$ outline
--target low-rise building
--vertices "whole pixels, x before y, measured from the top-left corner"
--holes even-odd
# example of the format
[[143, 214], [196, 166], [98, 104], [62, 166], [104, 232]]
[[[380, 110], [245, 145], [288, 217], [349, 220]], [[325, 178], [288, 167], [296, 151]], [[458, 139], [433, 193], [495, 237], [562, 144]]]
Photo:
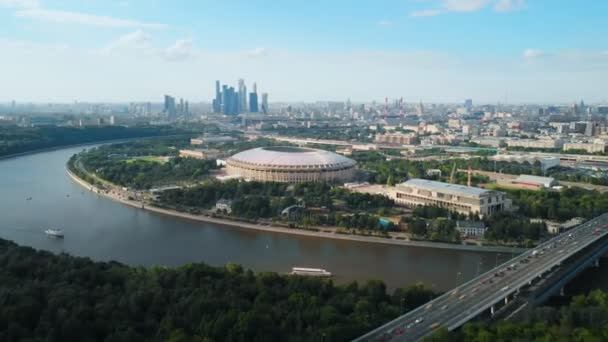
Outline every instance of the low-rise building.
[[461, 220], [456, 221], [456, 230], [464, 237], [483, 238], [488, 228], [486, 226], [483, 221]]
[[534, 149], [561, 149], [564, 144], [561, 139], [554, 139], [548, 138], [550, 139], [511, 139], [506, 141], [507, 146], [510, 147], [533, 148]]
[[563, 151], [582, 150], [588, 153], [604, 153], [606, 149], [606, 144], [604, 143], [599, 143], [595, 142], [593, 143], [565, 143], [563, 146]]
[[546, 188], [550, 188], [559, 184], [553, 177], [545, 177], [530, 175], [519, 175], [513, 182], [514, 184], [525, 187], [537, 189]]
[[376, 135], [375, 139], [377, 142], [389, 144], [408, 145], [413, 145], [419, 142], [417, 135], [414, 133], [389, 133], [385, 134]]
[[211, 159], [217, 159], [221, 154], [220, 150], [214, 149], [181, 149], [183, 150], [179, 150], [179, 156], [184, 158], [188, 157], [193, 158], [206, 160]]
[[393, 192], [391, 196], [397, 204], [408, 206], [425, 206], [432, 205], [442, 207], [449, 210], [465, 214], [470, 214], [489, 215], [494, 213], [511, 209], [511, 202], [503, 192], [434, 181], [422, 179], [411, 179], [394, 187]]
[[232, 211], [232, 201], [230, 200], [225, 199], [221, 199], [217, 201], [215, 206], [215, 210], [218, 211], [227, 212], [225, 213], [230, 214]]
[[489, 137], [477, 137], [479, 138], [471, 139], [470, 141], [477, 144], [481, 146], [485, 146], [489, 147], [498, 148], [504, 146], [505, 142], [505, 138]]
[[224, 143], [237, 141], [238, 139], [228, 136], [210, 135], [206, 135], [201, 137], [193, 138], [190, 141], [191, 145], [201, 145], [211, 143]]
[[492, 156], [488, 159], [495, 161], [513, 162], [522, 163], [526, 162], [533, 165], [536, 163], [540, 163], [541, 171], [544, 172], [552, 168], [560, 165], [560, 159], [557, 157], [552, 157], [544, 156], [529, 154], [498, 154], [496, 155]]

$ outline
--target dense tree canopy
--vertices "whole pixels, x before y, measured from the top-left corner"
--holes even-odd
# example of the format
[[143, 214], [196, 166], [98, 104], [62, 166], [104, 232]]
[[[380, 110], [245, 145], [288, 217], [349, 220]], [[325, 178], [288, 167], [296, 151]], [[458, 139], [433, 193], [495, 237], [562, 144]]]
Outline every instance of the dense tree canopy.
[[506, 190], [509, 197], [513, 199], [514, 204], [519, 208], [519, 212], [524, 215], [533, 218], [539, 218], [563, 221], [575, 217], [593, 218], [608, 211], [608, 193], [602, 193], [595, 191], [591, 191], [579, 188], [567, 188], [562, 191], [554, 191], [542, 190], [538, 191], [524, 190]]
[[189, 131], [179, 128], [167, 126], [135, 126], [131, 127], [115, 126], [91, 127], [78, 128], [49, 126], [51, 127], [34, 127], [30, 128], [10, 127], [0, 127], [0, 156], [25, 152], [39, 149], [109, 140], [131, 138], [181, 134], [189, 133]]
[[[304, 182], [291, 185], [283, 183], [263, 182], [247, 182], [235, 180], [231, 180], [226, 182], [208, 181], [198, 186], [185, 189], [171, 190], [163, 192], [159, 199], [161, 205], [178, 209], [198, 208], [209, 209], [220, 199], [232, 199], [232, 215], [249, 219], [266, 218], [285, 219], [282, 215], [282, 210], [291, 205], [299, 204], [308, 208], [322, 208], [322, 212], [307, 211], [288, 218], [291, 223], [304, 226], [328, 225], [349, 228], [367, 229], [374, 230], [383, 228], [379, 221], [381, 216], [389, 213], [392, 209], [394, 202], [385, 196], [352, 192], [330, 183], [320, 182]], [[386, 228], [392, 229], [392, 223], [388, 223]]]
[[246, 271], [237, 265], [230, 264], [225, 267], [212, 267], [202, 264], [190, 264], [175, 268], [133, 268], [114, 262], [94, 262], [86, 258], [78, 258], [63, 254], [57, 255], [19, 246], [5, 240], [0, 240], [0, 341], [181, 341], [302, 341], [321, 340], [324, 335], [327, 341], [345, 341], [350, 340], [431, 299], [435, 294], [419, 285], [397, 290], [391, 295], [387, 294], [385, 285], [379, 281], [370, 281], [362, 285], [355, 283], [337, 287], [331, 280]]

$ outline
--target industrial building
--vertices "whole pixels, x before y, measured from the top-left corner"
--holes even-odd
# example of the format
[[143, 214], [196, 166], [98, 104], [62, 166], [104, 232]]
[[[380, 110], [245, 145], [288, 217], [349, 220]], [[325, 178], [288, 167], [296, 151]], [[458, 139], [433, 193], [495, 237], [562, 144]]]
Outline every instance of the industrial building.
[[423, 206], [432, 205], [441, 207], [464, 214], [470, 214], [489, 215], [494, 213], [511, 209], [511, 201], [506, 198], [506, 194], [503, 192], [440, 182], [422, 179], [411, 179], [394, 187], [394, 192], [391, 196], [397, 204], [408, 206]]
[[489, 159], [495, 161], [516, 162], [521, 164], [526, 162], [532, 165], [536, 163], [540, 163], [541, 171], [545, 172], [549, 169], [560, 165], [560, 159], [557, 157], [544, 156], [531, 154], [498, 154], [489, 158]]
[[227, 159], [226, 164], [227, 174], [233, 176], [237, 175], [248, 180], [283, 182], [319, 181], [335, 181], [346, 182], [352, 180], [355, 174], [356, 161], [329, 151], [307, 148], [281, 146], [283, 147], [262, 147], [240, 152]]
[[550, 188], [559, 184], [554, 178], [550, 177], [545, 177], [530, 175], [519, 175], [512, 183], [519, 186], [536, 189], [546, 188]]

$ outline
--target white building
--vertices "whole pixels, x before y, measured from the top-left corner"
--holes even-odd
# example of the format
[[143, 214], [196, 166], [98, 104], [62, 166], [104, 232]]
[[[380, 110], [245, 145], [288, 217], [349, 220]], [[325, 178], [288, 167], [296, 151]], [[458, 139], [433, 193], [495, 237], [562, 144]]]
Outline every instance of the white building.
[[189, 157], [191, 158], [207, 160], [208, 159], [217, 159], [221, 154], [220, 150], [214, 149], [181, 149], [183, 150], [179, 150], [179, 156], [185, 158]]
[[497, 161], [513, 162], [522, 163], [527, 162], [531, 164], [540, 163], [541, 171], [545, 172], [549, 169], [560, 165], [560, 159], [557, 157], [549, 157], [537, 155], [527, 154], [498, 154], [489, 158], [490, 160]]
[[502, 192], [477, 188], [422, 179], [411, 179], [394, 187], [394, 192], [391, 196], [397, 204], [409, 206], [428, 205], [433, 205], [449, 209], [460, 213], [469, 214], [489, 215], [494, 213], [511, 209], [511, 201], [506, 198], [506, 194]]
[[467, 237], [482, 238], [485, 234], [488, 229], [483, 222], [479, 221], [474, 221], [468, 220], [462, 221], [460, 220], [456, 222], [456, 229], [462, 236]]
[[537, 189], [544, 188], [550, 188], [559, 184], [554, 178], [550, 177], [545, 177], [530, 175], [520, 175], [512, 182], [515, 184], [528, 187]]
[[216, 202], [215, 209], [217, 211], [224, 211], [229, 214], [232, 212], [232, 202], [231, 200], [221, 199], [220, 200]]
[[580, 150], [582, 150], [588, 153], [604, 153], [606, 149], [606, 144], [604, 143], [599, 143], [596, 142], [592, 143], [565, 143], [563, 146], [563, 151]]
[[506, 141], [508, 147], [534, 148], [541, 149], [561, 149], [564, 144], [561, 139], [511, 139]]

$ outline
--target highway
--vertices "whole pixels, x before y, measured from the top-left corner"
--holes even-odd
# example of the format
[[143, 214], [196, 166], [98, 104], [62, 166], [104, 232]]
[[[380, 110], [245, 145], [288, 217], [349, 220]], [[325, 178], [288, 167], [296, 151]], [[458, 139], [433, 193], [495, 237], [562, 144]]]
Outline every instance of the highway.
[[356, 339], [355, 341], [417, 341], [431, 334], [434, 330], [442, 327], [451, 330], [455, 329], [506, 298], [510, 298], [522, 288], [526, 286], [545, 273], [558, 266], [565, 260], [608, 234], [608, 214], [604, 214], [557, 236], [489, 271], [465, 283], [420, 307]]

